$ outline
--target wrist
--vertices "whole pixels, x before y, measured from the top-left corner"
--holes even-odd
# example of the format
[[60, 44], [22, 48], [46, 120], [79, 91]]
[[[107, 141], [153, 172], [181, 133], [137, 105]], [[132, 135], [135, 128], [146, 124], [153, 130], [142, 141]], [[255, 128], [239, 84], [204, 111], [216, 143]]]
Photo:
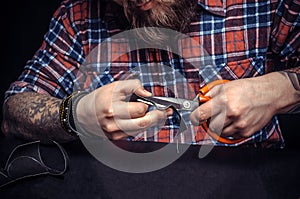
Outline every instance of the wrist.
[[101, 132], [100, 124], [99, 124], [96, 113], [95, 101], [96, 103], [95, 96], [95, 92], [91, 92], [80, 100], [77, 105], [75, 115], [76, 120], [77, 124], [78, 127], [92, 136], [99, 136], [99, 132]]
[[287, 113], [292, 109], [299, 104], [300, 94], [300, 92], [296, 90], [291, 80], [286, 72], [280, 71], [282, 72], [273, 72], [262, 76], [267, 83], [268, 87], [265, 88], [266, 93], [273, 99], [270, 102], [270, 106], [274, 107], [275, 114], [282, 114]]
[[297, 72], [293, 71], [285, 71], [281, 73], [283, 73], [287, 76], [290, 81], [290, 82], [293, 86], [294, 90], [295, 102], [291, 109], [286, 113], [295, 113], [299, 114], [300, 112], [300, 74], [299, 67]]
[[60, 121], [62, 127], [67, 133], [71, 135], [76, 136], [84, 135], [84, 134], [77, 124], [76, 115], [76, 108], [78, 103], [81, 99], [83, 97], [88, 93], [79, 91], [77, 92], [75, 92], [63, 99], [59, 109]]

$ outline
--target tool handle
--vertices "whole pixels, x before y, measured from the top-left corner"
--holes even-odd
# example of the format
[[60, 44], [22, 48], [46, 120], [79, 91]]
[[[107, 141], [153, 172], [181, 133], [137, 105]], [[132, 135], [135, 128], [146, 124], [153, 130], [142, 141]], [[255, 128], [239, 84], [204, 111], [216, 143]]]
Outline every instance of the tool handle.
[[[199, 100], [200, 104], [204, 103], [210, 100], [211, 99], [209, 96], [205, 96], [209, 91], [210, 89], [217, 85], [223, 84], [227, 82], [229, 82], [229, 80], [225, 80], [221, 79], [222, 80], [216, 80], [207, 84], [199, 89]], [[235, 144], [243, 141], [247, 138], [234, 139], [231, 139], [218, 135], [214, 132], [213, 132], [209, 129], [208, 124], [209, 123], [206, 122], [202, 123], [202, 126], [207, 133], [214, 139], [222, 143], [227, 144]]]
[[216, 134], [216, 133], [211, 131], [208, 126], [207, 122], [203, 123], [202, 122], [202, 126], [209, 136], [216, 140], [216, 141], [226, 144], [236, 144], [241, 142], [245, 140], [247, 138], [231, 139], [224, 137], [221, 136]]
[[230, 81], [231, 80], [221, 79], [220, 80], [216, 80], [211, 82], [204, 86], [199, 89], [199, 91], [200, 95], [204, 95], [207, 94], [210, 89], [217, 85], [223, 84]]

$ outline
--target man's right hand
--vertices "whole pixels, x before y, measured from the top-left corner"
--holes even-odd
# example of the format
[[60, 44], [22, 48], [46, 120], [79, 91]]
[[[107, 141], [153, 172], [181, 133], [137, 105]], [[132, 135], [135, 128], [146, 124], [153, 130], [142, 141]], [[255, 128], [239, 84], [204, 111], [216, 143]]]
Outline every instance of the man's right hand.
[[168, 116], [172, 114], [172, 110], [163, 111], [155, 110], [147, 112], [149, 106], [141, 102], [128, 102], [128, 96], [134, 93], [145, 97], [153, 95], [144, 89], [140, 81], [138, 80], [124, 80], [122, 81], [117, 81], [99, 88], [82, 98], [79, 102], [76, 109], [77, 119], [81, 128], [84, 129], [90, 133], [102, 136], [106, 136], [111, 139], [116, 140], [123, 139], [129, 136], [134, 136], [146, 129], [153, 126], [162, 121], [166, 120]]

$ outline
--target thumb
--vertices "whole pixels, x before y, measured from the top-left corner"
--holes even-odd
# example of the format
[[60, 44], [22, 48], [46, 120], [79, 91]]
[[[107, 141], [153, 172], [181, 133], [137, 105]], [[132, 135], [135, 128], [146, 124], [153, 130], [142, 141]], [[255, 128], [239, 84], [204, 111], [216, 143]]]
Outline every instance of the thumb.
[[147, 97], [153, 95], [143, 87], [141, 81], [138, 79], [132, 79], [130, 80], [118, 81], [117, 87], [116, 90], [120, 92], [126, 94], [124, 95], [135, 93], [141, 96]]
[[152, 93], [146, 90], [145, 89], [142, 85], [141, 86], [137, 88], [134, 92], [136, 94], [140, 96], [147, 97], [153, 96], [152, 95]]
[[137, 86], [135, 90], [134, 89], [134, 93], [140, 96], [147, 97], [153, 96], [152, 95], [152, 93], [148, 91], [143, 87], [141, 82], [139, 82], [141, 81], [137, 79], [136, 81], [137, 85], [136, 83]]

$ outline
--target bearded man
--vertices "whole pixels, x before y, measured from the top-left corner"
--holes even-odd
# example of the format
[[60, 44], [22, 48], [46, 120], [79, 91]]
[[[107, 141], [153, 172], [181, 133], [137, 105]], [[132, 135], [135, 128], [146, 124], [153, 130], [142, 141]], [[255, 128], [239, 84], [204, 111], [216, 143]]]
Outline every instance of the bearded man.
[[[283, 147], [284, 143], [277, 117], [278, 114], [299, 112], [300, 97], [300, 61], [299, 57], [300, 47], [299, 18], [300, 4], [286, 0], [281, 2], [265, 0], [257, 2], [250, 1], [194, 0], [64, 0], [52, 17], [48, 31], [40, 48], [28, 62], [17, 80], [12, 83], [5, 94], [3, 132], [27, 139], [39, 139], [45, 142], [52, 140], [64, 142], [76, 139], [80, 136], [99, 136], [113, 140], [126, 139], [130, 141], [178, 142], [192, 144], [213, 144], [219, 146], [228, 145], [209, 136], [206, 129], [201, 124], [209, 120], [209, 129], [227, 138], [241, 140], [229, 145], [233, 146], [246, 145], [268, 147]], [[158, 110], [141, 101], [128, 101], [128, 96], [134, 93], [142, 97], [159, 96], [192, 99], [196, 97], [200, 88], [217, 78], [231, 80], [224, 84], [213, 87], [207, 94], [210, 100], [189, 113], [182, 113], [188, 129], [180, 133], [180, 118], [174, 109]]]

